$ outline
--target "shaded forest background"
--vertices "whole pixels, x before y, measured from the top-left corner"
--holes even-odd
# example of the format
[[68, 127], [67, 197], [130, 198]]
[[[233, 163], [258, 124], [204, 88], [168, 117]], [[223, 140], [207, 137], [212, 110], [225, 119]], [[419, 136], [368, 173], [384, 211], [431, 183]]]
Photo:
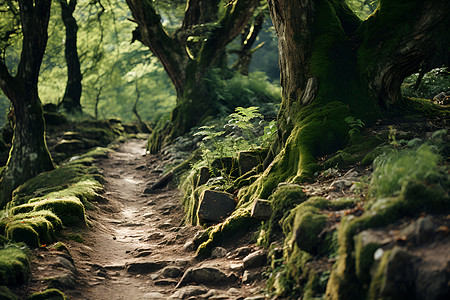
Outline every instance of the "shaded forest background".
[[[80, 0], [74, 12], [78, 27], [78, 50], [83, 78], [82, 83], [83, 90], [81, 102], [84, 113], [95, 117], [95, 106], [98, 101], [98, 119], [120, 118], [127, 123], [137, 119], [133, 112], [133, 107], [139, 92], [138, 112], [143, 121], [156, 122], [161, 116], [168, 115], [175, 105], [176, 97], [174, 88], [158, 59], [150, 53], [147, 47], [138, 42], [131, 43], [131, 34], [136, 24], [130, 21], [131, 13], [125, 1], [94, 1]], [[57, 104], [62, 100], [67, 79], [67, 69], [64, 54], [65, 29], [61, 17], [61, 8], [57, 2], [53, 2], [49, 27], [49, 40], [40, 73], [39, 86], [39, 94], [43, 105], [50, 103]], [[251, 77], [258, 81], [262, 80], [277, 85], [279, 81], [277, 42], [269, 17], [267, 15], [263, 28], [258, 37], [258, 43], [264, 43], [263, 47], [256, 51], [249, 70], [254, 73]], [[167, 29], [175, 29], [181, 23], [184, 11], [185, 1], [154, 1]], [[9, 68], [14, 74], [20, 56], [21, 46], [21, 38], [17, 36], [12, 40], [12, 45], [6, 48], [4, 55]], [[0, 97], [0, 124], [4, 125], [10, 102], [1, 92]], [[236, 59], [235, 55], [229, 55], [230, 65]], [[237, 40], [229, 49], [238, 47]]]

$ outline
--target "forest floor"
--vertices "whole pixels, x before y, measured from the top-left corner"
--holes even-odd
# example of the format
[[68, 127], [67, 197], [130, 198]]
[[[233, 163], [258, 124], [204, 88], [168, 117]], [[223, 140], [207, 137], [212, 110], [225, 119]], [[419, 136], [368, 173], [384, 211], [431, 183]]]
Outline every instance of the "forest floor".
[[[204, 298], [213, 299], [241, 299], [261, 293], [265, 285], [264, 281], [257, 281], [252, 284], [242, 284], [242, 256], [232, 254], [235, 247], [248, 245], [247, 253], [258, 249], [250, 245], [250, 239], [246, 237], [227, 246], [227, 255], [220, 258], [198, 261], [194, 258], [196, 253], [184, 246], [202, 227], [182, 226], [183, 210], [181, 204], [182, 195], [176, 187], [169, 187], [150, 194], [144, 193], [145, 188], [157, 180], [160, 175], [160, 170], [154, 171], [156, 165], [162, 165], [158, 156], [145, 156], [145, 140], [130, 140], [108, 155], [108, 159], [99, 159], [98, 165], [106, 180], [103, 200], [94, 204], [94, 208], [87, 211], [88, 218], [92, 226], [80, 229], [68, 229], [63, 235], [70, 238], [63, 240], [70, 252], [74, 262], [78, 279], [71, 289], [64, 289], [69, 299], [93, 299], [97, 300], [134, 299], [165, 299], [169, 298], [194, 299]], [[62, 265], [52, 251], [42, 249], [36, 251], [32, 266], [33, 276], [28, 290], [38, 290], [40, 285], [49, 277], [54, 276], [55, 266]], [[191, 267], [198, 269], [209, 267], [218, 269], [228, 276], [228, 280], [218, 283], [204, 281], [202, 285], [192, 282], [186, 286], [175, 289], [185, 271]]]

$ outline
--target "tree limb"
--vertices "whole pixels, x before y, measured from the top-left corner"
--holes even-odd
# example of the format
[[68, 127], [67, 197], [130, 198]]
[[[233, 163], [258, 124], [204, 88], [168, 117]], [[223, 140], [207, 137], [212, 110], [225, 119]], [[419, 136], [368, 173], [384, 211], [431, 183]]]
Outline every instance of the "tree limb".
[[134, 37], [147, 46], [156, 57], [160, 60], [169, 76], [172, 80], [175, 86], [178, 95], [182, 95], [182, 83], [184, 76], [184, 68], [182, 67], [185, 63], [187, 59], [185, 51], [181, 46], [177, 39], [170, 37], [164, 29], [161, 22], [161, 18], [157, 13], [150, 1], [140, 0], [127, 0], [127, 3], [130, 8], [134, 19], [138, 23], [138, 27], [135, 30]]

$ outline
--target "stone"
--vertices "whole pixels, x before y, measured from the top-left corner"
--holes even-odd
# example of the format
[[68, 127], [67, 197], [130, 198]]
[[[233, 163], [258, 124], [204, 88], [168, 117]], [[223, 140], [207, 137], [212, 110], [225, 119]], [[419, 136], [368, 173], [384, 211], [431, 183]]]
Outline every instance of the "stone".
[[349, 188], [353, 185], [353, 181], [350, 180], [340, 179], [341, 180], [337, 180], [333, 181], [329, 187], [329, 190], [336, 191], [341, 191], [347, 188]]
[[136, 262], [128, 263], [127, 266], [127, 271], [128, 273], [139, 274], [145, 274], [152, 273], [163, 268], [167, 265], [167, 262], [163, 261], [148, 261], [146, 262]]
[[56, 260], [57, 260], [57, 265], [58, 265], [66, 269], [75, 274], [76, 272], [76, 268], [72, 261], [71, 261], [68, 259], [61, 256], [58, 256]]
[[253, 204], [253, 206], [251, 212], [251, 217], [252, 217], [259, 220], [266, 220], [270, 219], [272, 212], [272, 208], [269, 201], [267, 200], [260, 199], [256, 199]]
[[168, 298], [173, 299], [186, 299], [193, 296], [198, 296], [204, 294], [208, 292], [208, 289], [204, 287], [198, 286], [186, 286], [180, 289]]
[[199, 170], [197, 183], [196, 184], [197, 187], [202, 185], [206, 184], [211, 177], [210, 172], [208, 167], [201, 167]]
[[174, 278], [179, 277], [182, 273], [183, 272], [181, 268], [173, 266], [167, 266], [169, 267], [165, 267], [162, 271], [162, 275], [165, 277]]
[[214, 258], [221, 258], [226, 256], [227, 254], [227, 250], [225, 248], [221, 247], [216, 247], [212, 250], [211, 257]]
[[175, 285], [179, 282], [178, 281], [174, 279], [170, 279], [164, 278], [166, 279], [161, 279], [154, 281], [154, 285], [157, 286], [164, 286]]
[[258, 152], [252, 151], [242, 151], [238, 153], [238, 160], [239, 170], [240, 176], [241, 176], [252, 170], [252, 169], [256, 167], [260, 164], [262, 164], [263, 161]]
[[55, 277], [48, 279], [49, 283], [49, 286], [54, 287], [61, 289], [75, 289], [77, 286], [76, 281], [76, 277], [73, 272], [68, 271], [63, 274], [57, 277]]
[[204, 242], [208, 240], [209, 236], [206, 230], [200, 230], [196, 232], [192, 240], [193, 243], [196, 248]]
[[187, 252], [194, 251], [196, 250], [196, 247], [193, 241], [187, 241], [183, 246], [183, 250]]
[[82, 141], [74, 139], [75, 140], [65, 140], [63, 139], [54, 146], [54, 150], [59, 153], [73, 153], [84, 149], [84, 144]]
[[265, 250], [258, 250], [248, 255], [243, 259], [243, 263], [244, 269], [245, 270], [252, 268], [260, 267], [264, 265], [266, 262], [267, 257], [264, 251]]
[[380, 292], [383, 297], [394, 299], [415, 299], [414, 293], [415, 291], [414, 287], [415, 275], [413, 263], [415, 259], [411, 254], [401, 247], [395, 246], [389, 256], [384, 272], [385, 276]]
[[228, 193], [224, 192], [209, 190], [204, 190], [200, 196], [198, 212], [197, 213], [199, 221], [204, 222], [219, 222], [223, 220], [227, 217], [233, 212], [235, 208], [235, 204], [233, 195]]
[[164, 234], [160, 232], [155, 232], [151, 234], [146, 238], [147, 241], [158, 240], [163, 238], [164, 236]]
[[184, 273], [177, 286], [177, 288], [181, 287], [193, 282], [203, 284], [218, 284], [225, 283], [229, 282], [229, 278], [223, 271], [216, 268], [210, 267], [199, 267], [197, 268], [190, 268]]
[[242, 276], [242, 283], [247, 284], [247, 283], [251, 283], [261, 278], [259, 270], [257, 271], [249, 270], [245, 270]]
[[167, 299], [167, 296], [163, 294], [156, 292], [151, 292], [143, 295], [142, 298], [144, 300], [160, 300]]
[[430, 216], [425, 216], [427, 217], [423, 217], [419, 218], [416, 222], [415, 231], [415, 240], [417, 244], [423, 243], [429, 240], [434, 236], [435, 228], [435, 226]]

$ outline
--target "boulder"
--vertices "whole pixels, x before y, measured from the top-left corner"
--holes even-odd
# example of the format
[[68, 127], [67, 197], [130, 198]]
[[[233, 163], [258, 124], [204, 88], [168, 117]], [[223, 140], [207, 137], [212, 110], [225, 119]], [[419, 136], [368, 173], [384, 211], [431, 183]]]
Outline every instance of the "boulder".
[[227, 217], [233, 212], [235, 208], [235, 204], [233, 195], [224, 192], [209, 190], [204, 190], [200, 196], [198, 212], [197, 213], [199, 221], [203, 223], [208, 222], [219, 222], [223, 220]]
[[251, 213], [251, 217], [252, 217], [259, 220], [269, 220], [272, 214], [272, 208], [269, 201], [267, 200], [260, 199], [256, 199], [253, 204], [252, 210]]

